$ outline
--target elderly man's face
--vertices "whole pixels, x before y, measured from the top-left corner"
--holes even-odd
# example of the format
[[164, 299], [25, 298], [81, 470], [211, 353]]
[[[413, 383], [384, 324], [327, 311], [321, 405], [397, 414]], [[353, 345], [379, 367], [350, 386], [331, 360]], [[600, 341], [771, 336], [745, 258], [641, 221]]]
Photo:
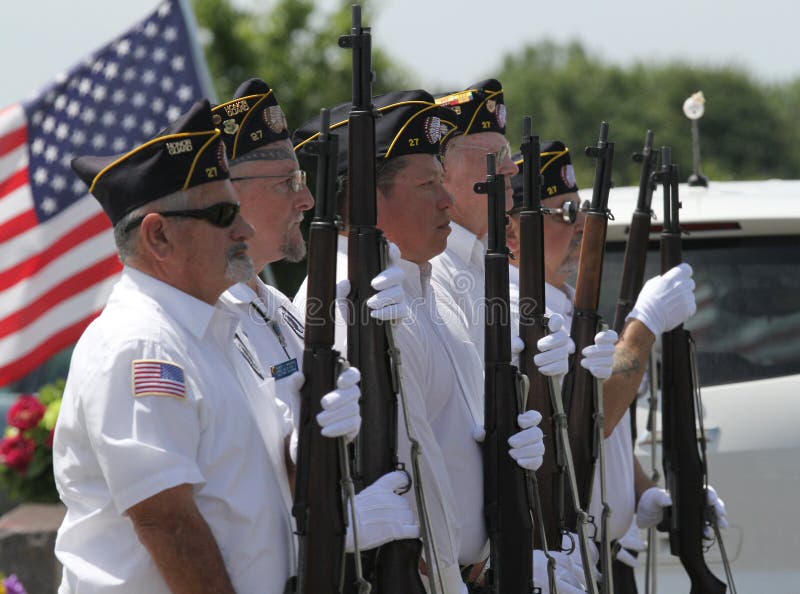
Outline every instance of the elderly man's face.
[[[574, 224], [569, 224], [564, 221], [561, 214], [545, 215], [543, 220], [545, 260], [545, 275], [546, 281], [555, 286], [561, 288], [577, 271], [582, 237], [585, 220], [585, 211], [580, 210]], [[514, 258], [513, 264], [518, 265], [520, 254], [520, 241], [519, 214], [509, 216], [507, 228], [507, 245]], [[577, 204], [580, 199], [577, 193], [572, 192], [541, 200], [542, 206], [548, 208], [561, 208], [565, 201], [570, 200]]]
[[451, 141], [446, 149], [445, 166], [445, 186], [455, 199], [452, 218], [479, 237], [484, 236], [488, 229], [486, 195], [476, 194], [473, 189], [474, 182], [485, 181], [487, 172], [487, 153], [497, 154], [496, 165], [496, 173], [506, 175], [506, 210], [511, 209], [513, 193], [510, 178], [519, 170], [512, 159], [508, 142], [502, 134], [495, 132], [484, 132], [455, 138]]
[[404, 167], [394, 175], [393, 182], [385, 194], [378, 190], [378, 225], [390, 240], [398, 245], [404, 259], [417, 263], [423, 263], [444, 251], [450, 230], [450, 221], [449, 210], [453, 203], [453, 199], [443, 185], [443, 172], [438, 160], [434, 155], [421, 154], [398, 157], [403, 160]]
[[[269, 144], [243, 157], [244, 159], [231, 164], [231, 177], [240, 203], [243, 217], [254, 226], [256, 233], [250, 244], [250, 253], [258, 272], [269, 263], [284, 259], [295, 263], [305, 257], [306, 247], [299, 227], [303, 219], [303, 212], [313, 207], [314, 201], [299, 171], [299, 166], [290, 141], [286, 139]], [[247, 159], [256, 156], [254, 160]]]
[[[253, 236], [253, 228], [238, 214], [230, 225], [221, 227], [204, 220], [186, 217], [162, 218], [174, 228], [175, 259], [172, 268], [180, 284], [175, 284], [190, 294], [209, 303], [215, 303], [220, 294], [235, 283], [248, 280], [254, 273], [253, 265], [249, 255], [247, 240]], [[231, 183], [227, 180], [200, 185], [188, 191], [189, 209], [202, 209], [221, 202], [236, 203], [236, 196]]]

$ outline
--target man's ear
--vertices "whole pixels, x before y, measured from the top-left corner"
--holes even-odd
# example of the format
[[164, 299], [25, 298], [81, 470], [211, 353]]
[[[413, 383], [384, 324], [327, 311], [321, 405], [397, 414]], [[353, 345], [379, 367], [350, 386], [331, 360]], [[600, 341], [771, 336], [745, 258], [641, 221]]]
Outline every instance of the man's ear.
[[166, 219], [160, 216], [156, 213], [149, 213], [143, 218], [139, 232], [139, 240], [141, 244], [143, 252], [149, 254], [157, 261], [162, 261], [168, 258], [174, 250], [174, 234], [167, 228]]

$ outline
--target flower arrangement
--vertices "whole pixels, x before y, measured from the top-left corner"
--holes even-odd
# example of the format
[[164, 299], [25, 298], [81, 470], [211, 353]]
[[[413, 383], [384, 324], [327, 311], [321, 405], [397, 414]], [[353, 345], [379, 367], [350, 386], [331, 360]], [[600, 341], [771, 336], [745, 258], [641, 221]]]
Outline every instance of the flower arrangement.
[[7, 577], [0, 571], [0, 594], [27, 594], [26, 590], [17, 578], [16, 574], [12, 574]]
[[0, 442], [0, 486], [12, 500], [44, 503], [57, 502], [59, 499], [54, 480], [52, 462], [52, 447], [54, 430], [60, 407], [65, 382], [61, 380], [54, 383], [43, 386], [37, 394], [21, 394], [9, 410], [7, 416], [7, 426], [4, 436]]

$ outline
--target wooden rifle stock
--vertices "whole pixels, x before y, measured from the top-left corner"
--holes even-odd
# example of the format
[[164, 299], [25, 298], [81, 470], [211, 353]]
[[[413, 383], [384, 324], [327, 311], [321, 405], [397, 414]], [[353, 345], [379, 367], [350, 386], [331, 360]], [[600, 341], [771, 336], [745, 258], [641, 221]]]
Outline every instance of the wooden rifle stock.
[[490, 567], [486, 576], [486, 588], [493, 594], [525, 594], [533, 592], [532, 562], [533, 528], [527, 497], [526, 475], [509, 454], [508, 439], [520, 430], [516, 419], [524, 406], [518, 399], [518, 372], [511, 364], [511, 339], [509, 319], [509, 293], [508, 254], [505, 231], [505, 175], [495, 175], [495, 156], [491, 153], [487, 158], [487, 182], [475, 183], [475, 192], [488, 194], [489, 221], [488, 244], [485, 260], [485, 413], [484, 424], [486, 433], [483, 445], [484, 475], [484, 511], [490, 542]]
[[[673, 505], [665, 510], [664, 520], [659, 528], [669, 531], [671, 553], [679, 558], [691, 581], [690, 594], [722, 594], [726, 592], [726, 584], [717, 578], [706, 565], [702, 540], [707, 508], [705, 488], [707, 484], [707, 469], [705, 455], [705, 444], [698, 450], [697, 421], [702, 412], [696, 408], [697, 398], [692, 359], [693, 355], [692, 340], [689, 332], [681, 325], [662, 335], [662, 402], [663, 468], [666, 487], [672, 495]], [[662, 164], [657, 178], [664, 188], [664, 221], [661, 239], [661, 268], [662, 274], [682, 262], [681, 233], [679, 220], [678, 167], [672, 164], [669, 147], [662, 147]]]
[[337, 150], [337, 138], [329, 133], [329, 113], [323, 109], [321, 134], [313, 149], [318, 159], [315, 215], [309, 231], [308, 286], [306, 305], [305, 342], [303, 365], [306, 381], [301, 392], [298, 453], [293, 512], [296, 522], [299, 545], [299, 562], [296, 592], [304, 594], [342, 592], [346, 521], [344, 515], [340, 470], [339, 441], [323, 437], [315, 416], [322, 411], [320, 399], [334, 388], [340, 365], [340, 354], [333, 349], [335, 325], [336, 250], [338, 233], [335, 190]]
[[[596, 159], [596, 165], [592, 200], [585, 220], [574, 301], [574, 313], [571, 330], [571, 337], [575, 343], [576, 350], [571, 361], [570, 370], [565, 379], [563, 393], [580, 502], [576, 502], [577, 508], [588, 509], [597, 458], [597, 447], [594, 421], [595, 381], [591, 373], [579, 364], [582, 349], [594, 343], [594, 336], [598, 332], [600, 320], [597, 310], [599, 304], [608, 214], [608, 198], [611, 185], [611, 172], [613, 163], [614, 143], [608, 142], [608, 123], [602, 122], [597, 147], [586, 147], [586, 155]], [[567, 511], [567, 527], [572, 530], [576, 529], [577, 518], [574, 507]]]
[[[642, 153], [634, 154], [633, 158], [642, 164], [641, 169], [637, 205], [633, 214], [624, 256], [621, 286], [614, 319], [613, 329], [621, 336], [626, 317], [632, 309], [643, 285], [652, 215], [651, 201], [655, 186], [653, 178], [658, 158], [658, 152], [653, 150], [654, 133], [648, 129]], [[635, 398], [630, 407], [631, 433], [634, 445], [637, 437], [636, 411], [637, 403]]]
[[[532, 134], [530, 117], [525, 117], [523, 125], [523, 141], [521, 147], [523, 162], [523, 195], [522, 206], [518, 213], [520, 242], [519, 271], [520, 278], [519, 295], [519, 335], [526, 346], [520, 355], [520, 372], [528, 377], [529, 387], [526, 409], [539, 411], [543, 418], [539, 426], [543, 429], [545, 450], [542, 467], [536, 472], [538, 479], [539, 499], [545, 539], [549, 548], [561, 550], [561, 531], [564, 519], [563, 498], [563, 468], [558, 462], [558, 446], [552, 399], [550, 378], [541, 374], [533, 362], [538, 341], [549, 333], [545, 316], [545, 284], [544, 217], [541, 204], [540, 143], [539, 137]], [[534, 548], [545, 549], [538, 529], [534, 534]]]
[[[394, 374], [385, 323], [371, 317], [366, 301], [375, 293], [370, 281], [384, 268], [385, 237], [377, 227], [375, 114], [372, 104], [371, 36], [369, 28], [361, 27], [361, 6], [353, 5], [351, 34], [340, 37], [339, 46], [353, 49], [353, 95], [348, 124], [348, 165], [349, 203], [348, 274], [351, 287], [349, 298], [351, 306], [347, 332], [347, 359], [361, 371], [361, 406], [362, 426], [355, 444], [355, 463], [354, 478], [359, 491], [385, 474], [399, 468], [397, 453], [397, 379]], [[424, 588], [419, 575], [419, 563], [422, 545], [418, 538], [391, 542], [362, 554], [365, 576], [379, 594], [424, 594]]]

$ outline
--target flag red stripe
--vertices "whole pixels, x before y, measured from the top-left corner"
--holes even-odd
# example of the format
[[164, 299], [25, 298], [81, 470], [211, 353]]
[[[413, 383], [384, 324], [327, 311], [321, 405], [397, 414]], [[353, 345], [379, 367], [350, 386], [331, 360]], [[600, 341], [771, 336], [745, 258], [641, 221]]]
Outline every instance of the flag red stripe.
[[37, 226], [38, 222], [35, 211], [31, 209], [20, 214], [0, 224], [0, 243], [9, 240], [22, 233]]
[[27, 126], [23, 126], [1, 137], [0, 138], [0, 157], [16, 149], [23, 144], [27, 142]]
[[21, 378], [62, 349], [76, 342], [90, 322], [101, 313], [102, 308], [75, 323], [50, 336], [47, 340], [41, 343], [35, 348], [21, 357], [0, 368], [0, 385], [5, 385]]
[[112, 255], [68, 278], [52, 288], [24, 307], [16, 311], [0, 321], [0, 339], [27, 326], [49, 310], [65, 300], [85, 290], [98, 282], [115, 274], [121, 269], [121, 265], [116, 255]]
[[0, 198], [27, 184], [28, 182], [28, 167], [23, 167], [0, 182]]
[[0, 291], [3, 291], [23, 279], [33, 275], [42, 269], [63, 254], [79, 244], [110, 228], [110, 222], [102, 211], [95, 215], [72, 229], [45, 250], [0, 273]]

